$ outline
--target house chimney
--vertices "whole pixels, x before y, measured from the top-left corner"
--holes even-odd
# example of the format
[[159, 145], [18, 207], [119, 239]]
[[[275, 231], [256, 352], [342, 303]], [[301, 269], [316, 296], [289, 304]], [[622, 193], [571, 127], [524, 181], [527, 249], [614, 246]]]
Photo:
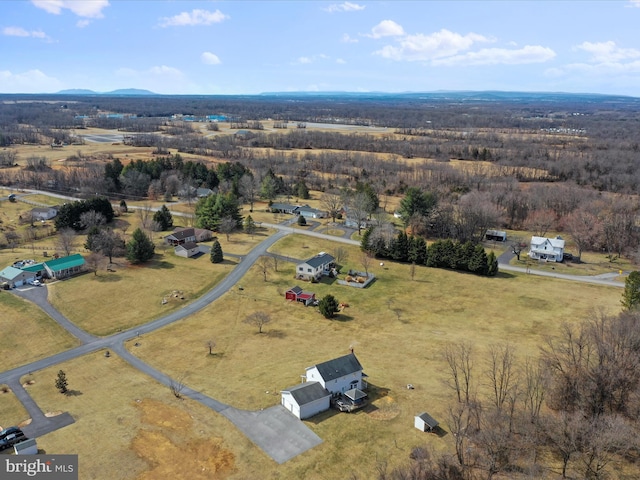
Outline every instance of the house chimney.
[[354, 352], [354, 350], [353, 345], [352, 347], [351, 345], [349, 349], [351, 354], [355, 353]]

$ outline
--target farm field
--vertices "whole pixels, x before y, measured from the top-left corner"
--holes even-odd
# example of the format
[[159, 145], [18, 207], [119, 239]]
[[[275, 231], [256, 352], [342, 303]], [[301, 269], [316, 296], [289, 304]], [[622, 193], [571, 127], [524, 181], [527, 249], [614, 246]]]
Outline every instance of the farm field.
[[[314, 291], [319, 299], [329, 292], [348, 305], [334, 320], [326, 320], [313, 308], [284, 301], [284, 291], [294, 285], [294, 264], [279, 261], [278, 272], [269, 272], [266, 283], [256, 266], [241, 282], [242, 290], [234, 289], [214, 304], [186, 320], [144, 337], [138, 347], [128, 346], [135, 355], [173, 377], [185, 379], [185, 384], [221, 401], [246, 410], [264, 408], [279, 403], [279, 391], [300, 381], [306, 367], [347, 353], [353, 347], [369, 378], [373, 406], [354, 415], [324, 413], [306, 422], [326, 443], [280, 467], [270, 466], [272, 477], [295, 464], [304, 478], [332, 478], [349, 468], [367, 478], [374, 474], [375, 458], [386, 458], [386, 452], [393, 442], [408, 453], [413, 446], [426, 444], [437, 451], [451, 449], [451, 438], [421, 434], [412, 427], [413, 415], [425, 410], [445, 421], [452, 392], [444, 387], [446, 367], [440, 356], [447, 342], [470, 341], [480, 358], [489, 347], [507, 342], [516, 348], [518, 358], [535, 357], [545, 337], [554, 334], [563, 321], [583, 319], [598, 308], [612, 314], [619, 311], [620, 290], [524, 275], [501, 273], [495, 278], [485, 278], [443, 270], [418, 268], [414, 281], [410, 279], [410, 266], [386, 262], [370, 269], [379, 277], [369, 288], [361, 290], [329, 283], [299, 284], [304, 290]], [[272, 252], [305, 259], [321, 250], [330, 252], [336, 245], [314, 239], [289, 236], [274, 246]], [[243, 318], [255, 311], [268, 311], [272, 320], [259, 335], [256, 328], [242, 323]], [[344, 270], [359, 268], [357, 247], [344, 247], [350, 255]], [[207, 340], [215, 341], [214, 355], [208, 355]], [[358, 437], [371, 439], [365, 446], [359, 446]], [[567, 295], [585, 300], [567, 303]], [[413, 391], [405, 387], [410, 383], [416, 387]]]

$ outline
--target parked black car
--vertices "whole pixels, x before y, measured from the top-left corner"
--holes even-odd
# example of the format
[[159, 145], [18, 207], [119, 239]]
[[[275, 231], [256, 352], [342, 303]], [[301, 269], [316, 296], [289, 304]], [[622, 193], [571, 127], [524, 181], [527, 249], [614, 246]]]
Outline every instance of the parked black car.
[[16, 444], [27, 439], [22, 430], [17, 427], [11, 427], [7, 429], [0, 432], [0, 451], [4, 450], [11, 447]]

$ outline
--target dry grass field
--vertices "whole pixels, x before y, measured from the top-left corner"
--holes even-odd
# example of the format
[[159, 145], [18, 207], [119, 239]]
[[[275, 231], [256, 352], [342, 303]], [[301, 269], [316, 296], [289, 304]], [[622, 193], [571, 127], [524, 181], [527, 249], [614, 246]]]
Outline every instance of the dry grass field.
[[[334, 478], [353, 470], [370, 479], [374, 475], [376, 459], [388, 458], [398, 445], [396, 459], [404, 459], [412, 446], [426, 444], [438, 451], [451, 448], [451, 438], [421, 434], [412, 427], [413, 415], [426, 410], [444, 422], [452, 393], [442, 386], [446, 370], [440, 356], [446, 342], [469, 341], [473, 343], [481, 369], [483, 354], [490, 346], [508, 342], [515, 346], [520, 359], [536, 355], [545, 336], [554, 334], [562, 322], [583, 319], [597, 308], [612, 313], [619, 311], [620, 290], [523, 275], [501, 274], [493, 279], [442, 270], [418, 268], [414, 280], [410, 279], [410, 266], [387, 262], [372, 268], [378, 279], [369, 288], [362, 290], [326, 283], [300, 285], [322, 297], [329, 292], [348, 305], [334, 320], [326, 320], [313, 308], [287, 302], [283, 296], [285, 290], [297, 283], [293, 278], [294, 265], [279, 263], [279, 272], [269, 272], [267, 283], [255, 267], [241, 282], [243, 289], [230, 291], [221, 300], [186, 320], [144, 337], [132, 351], [151, 364], [210, 396], [240, 408], [253, 409], [264, 408], [279, 403], [279, 390], [298, 383], [305, 367], [345, 354], [352, 345], [372, 384], [372, 406], [354, 415], [325, 413], [305, 422], [325, 440], [324, 444], [280, 467], [266, 461], [261, 478]], [[291, 236], [275, 245], [272, 251], [293, 257], [306, 258], [321, 250], [330, 252], [335, 245], [314, 239]], [[241, 320], [254, 311], [269, 311], [272, 320], [260, 335], [254, 327], [243, 324]], [[348, 247], [351, 257], [344, 268], [359, 268], [357, 248]], [[217, 343], [213, 355], [209, 356], [206, 343], [210, 338]], [[256, 471], [237, 478], [254, 478]], [[567, 296], [581, 300], [567, 303]], [[415, 390], [406, 389], [408, 383], [415, 385]]]
[[2, 359], [2, 369], [6, 370], [38, 360], [79, 345], [78, 341], [39, 308], [33, 304], [9, 292], [0, 290], [0, 337], [0, 351], [3, 352]]

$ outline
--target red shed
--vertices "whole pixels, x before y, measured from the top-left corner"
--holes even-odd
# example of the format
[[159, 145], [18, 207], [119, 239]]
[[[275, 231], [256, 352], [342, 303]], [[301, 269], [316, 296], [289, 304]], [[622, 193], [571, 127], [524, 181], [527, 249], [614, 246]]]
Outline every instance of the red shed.
[[303, 290], [298, 286], [296, 286], [291, 288], [285, 292], [285, 297], [287, 300], [296, 301], [298, 300], [298, 296], [303, 293]]

